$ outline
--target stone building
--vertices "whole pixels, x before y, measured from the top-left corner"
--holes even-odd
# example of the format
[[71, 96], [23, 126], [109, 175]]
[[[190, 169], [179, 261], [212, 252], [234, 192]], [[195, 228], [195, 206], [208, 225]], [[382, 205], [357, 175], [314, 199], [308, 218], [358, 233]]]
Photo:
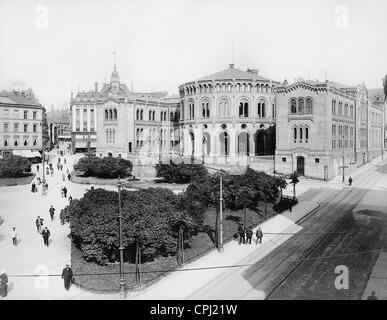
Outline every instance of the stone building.
[[47, 114], [47, 119], [49, 131], [50, 143], [51, 148], [56, 145], [60, 143], [69, 142], [71, 141], [71, 130], [70, 123], [69, 110], [57, 110], [52, 106], [50, 111]]
[[1, 155], [11, 153], [24, 156], [30, 158], [40, 157], [42, 155], [37, 151], [41, 151], [43, 147], [43, 124], [45, 116], [45, 110], [34, 95], [31, 89], [20, 91], [4, 91], [0, 92], [0, 151]]
[[300, 175], [318, 179], [328, 180], [342, 173], [343, 165], [348, 174], [357, 167], [365, 163], [381, 153], [382, 144], [383, 106], [372, 104], [369, 92], [364, 85], [352, 87], [329, 81], [322, 82], [308, 81], [298, 81], [290, 85], [285, 84], [275, 89], [278, 114], [277, 119], [277, 134], [275, 168], [276, 173], [290, 174], [295, 171]]
[[228, 68], [221, 71], [184, 84], [179, 87], [181, 103], [180, 122], [180, 127], [183, 137], [183, 157], [198, 159], [206, 164], [217, 165], [227, 165], [234, 166], [239, 164], [248, 165], [258, 168], [263, 163], [265, 167], [274, 164], [276, 121], [276, 106], [274, 90], [280, 83], [261, 76], [256, 69], [248, 69], [244, 72], [230, 64]]

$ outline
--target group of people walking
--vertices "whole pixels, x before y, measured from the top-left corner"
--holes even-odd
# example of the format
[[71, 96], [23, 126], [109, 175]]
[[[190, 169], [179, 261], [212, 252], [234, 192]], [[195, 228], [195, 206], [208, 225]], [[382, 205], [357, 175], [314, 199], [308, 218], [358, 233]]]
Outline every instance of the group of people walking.
[[[244, 244], [251, 244], [252, 238], [254, 233], [250, 225], [247, 229], [243, 224], [238, 227], [239, 243], [239, 245]], [[263, 232], [262, 231], [260, 227], [258, 227], [255, 233], [256, 237], [256, 244], [261, 243], [262, 243]]]

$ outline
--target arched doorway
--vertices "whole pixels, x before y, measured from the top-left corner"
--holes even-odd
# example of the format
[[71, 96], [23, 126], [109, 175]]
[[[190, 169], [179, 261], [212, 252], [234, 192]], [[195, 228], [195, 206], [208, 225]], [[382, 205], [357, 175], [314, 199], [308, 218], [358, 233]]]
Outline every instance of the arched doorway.
[[191, 144], [191, 156], [194, 156], [195, 142], [195, 138], [193, 133], [191, 132], [189, 133]]
[[238, 154], [241, 155], [249, 155], [250, 151], [250, 135], [246, 132], [241, 132], [238, 136]]
[[298, 156], [297, 159], [297, 174], [301, 176], [304, 176], [305, 164], [305, 158], [302, 156]]
[[224, 131], [225, 132], [221, 132], [219, 136], [220, 144], [220, 155], [227, 156], [229, 155], [229, 151], [230, 137], [228, 133]]
[[210, 137], [209, 133], [205, 132], [204, 134], [203, 132], [202, 143], [202, 152], [203, 156], [209, 156], [211, 148], [211, 144]]
[[267, 135], [266, 133], [262, 131], [258, 131], [256, 134], [256, 141], [255, 146], [256, 146], [255, 150], [255, 154], [258, 156], [265, 155], [267, 154]]

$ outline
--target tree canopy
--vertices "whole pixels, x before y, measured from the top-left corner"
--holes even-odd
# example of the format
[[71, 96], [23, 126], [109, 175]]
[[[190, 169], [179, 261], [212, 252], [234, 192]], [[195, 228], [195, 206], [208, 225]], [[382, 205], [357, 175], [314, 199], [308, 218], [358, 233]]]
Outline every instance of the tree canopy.
[[[135, 258], [136, 240], [142, 248], [142, 261], [148, 261], [160, 256], [165, 256], [175, 254], [177, 247], [177, 235], [180, 228], [185, 230], [185, 239], [187, 239], [193, 231], [194, 220], [190, 217], [187, 211], [178, 209], [179, 198], [171, 190], [160, 188], [150, 188], [137, 191], [122, 191], [123, 240], [124, 248], [124, 259], [133, 262]], [[74, 244], [80, 248], [86, 260], [104, 264], [118, 260], [119, 254], [118, 193], [101, 189], [95, 189], [87, 192], [82, 199], [72, 201], [61, 213], [62, 222], [70, 222], [71, 234]]]
[[156, 165], [156, 176], [164, 178], [165, 181], [171, 183], [187, 183], [199, 180], [201, 181], [208, 176], [208, 171], [203, 165], [199, 164], [183, 164], [185, 163], [177, 164], [172, 163], [168, 164], [164, 164], [160, 163]]
[[87, 177], [91, 176], [101, 178], [113, 178], [124, 177], [130, 175], [132, 171], [132, 165], [131, 161], [124, 159], [120, 157], [105, 157], [101, 158], [91, 154], [87, 154], [87, 155], [79, 159], [77, 163], [74, 165], [74, 169], [79, 172], [83, 172], [83, 176]]
[[0, 177], [20, 177], [25, 175], [26, 174], [31, 172], [31, 163], [28, 159], [28, 158], [16, 155], [8, 155], [1, 159], [0, 160]]

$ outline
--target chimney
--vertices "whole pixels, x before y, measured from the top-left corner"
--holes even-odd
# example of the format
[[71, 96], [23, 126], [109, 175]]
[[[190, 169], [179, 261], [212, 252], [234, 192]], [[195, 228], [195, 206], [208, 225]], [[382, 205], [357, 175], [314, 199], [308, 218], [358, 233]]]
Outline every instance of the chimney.
[[98, 93], [98, 82], [95, 82], [95, 93]]

